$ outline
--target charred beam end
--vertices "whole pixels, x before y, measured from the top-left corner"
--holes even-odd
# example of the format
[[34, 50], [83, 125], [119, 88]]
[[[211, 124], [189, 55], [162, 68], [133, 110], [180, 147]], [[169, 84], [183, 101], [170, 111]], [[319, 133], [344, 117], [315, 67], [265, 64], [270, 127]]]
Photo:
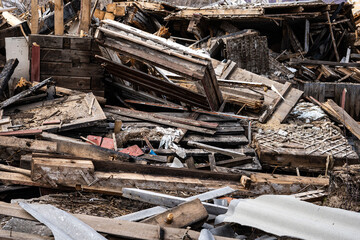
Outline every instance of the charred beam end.
[[16, 102], [24, 97], [28, 96], [29, 95], [42, 87], [53, 81], [53, 78], [51, 77], [47, 79], [32, 87], [10, 98], [0, 103], [0, 109], [2, 109]]
[[9, 59], [6, 63], [1, 73], [0, 74], [0, 97], [3, 97], [5, 92], [8, 88], [8, 83], [13, 73], [19, 62], [18, 59]]

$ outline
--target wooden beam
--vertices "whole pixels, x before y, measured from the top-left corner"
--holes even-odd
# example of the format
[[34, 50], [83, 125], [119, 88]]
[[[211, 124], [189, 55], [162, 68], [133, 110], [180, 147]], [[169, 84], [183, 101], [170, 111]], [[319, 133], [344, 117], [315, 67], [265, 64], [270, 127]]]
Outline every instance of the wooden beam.
[[[57, 142], [19, 138], [14, 137], [0, 136], [0, 146], [9, 147], [26, 151], [35, 152], [61, 153], [65, 154], [69, 154], [75, 157], [96, 160], [107, 161], [115, 159], [120, 160], [126, 160], [130, 158], [130, 156], [126, 154], [107, 149], [92, 145], [88, 144], [78, 144], [74, 142], [69, 142], [61, 140]], [[140, 160], [142, 158], [135, 158]]]
[[[105, 233], [117, 236], [124, 238], [151, 240], [159, 239], [159, 227], [154, 225], [143, 223], [139, 223], [126, 221], [115, 219], [100, 217], [93, 216], [81, 214], [74, 214], [74, 216], [88, 225], [94, 229], [99, 232]], [[29, 220], [37, 220], [29, 214], [19, 206], [16, 204], [11, 204], [3, 202], [0, 202], [0, 214]], [[178, 239], [182, 239], [185, 233], [192, 239], [198, 239], [200, 234], [200, 233], [192, 230], [188, 230], [175, 228], [163, 227], [164, 233], [163, 239], [166, 240]], [[228, 238], [224, 237], [214, 236], [215, 240], [233, 240], [233, 238]]]
[[352, 133], [360, 140], [360, 124], [355, 121], [347, 112], [336, 104], [333, 100], [330, 99], [325, 103], [320, 106], [328, 113], [334, 117], [340, 122], [345, 125], [346, 128]]
[[64, 5], [63, 0], [55, 0], [55, 12], [54, 27], [55, 35], [63, 35], [64, 33]]
[[82, 30], [84, 33], [88, 33], [91, 21], [90, 15], [91, 7], [91, 0], [81, 0], [80, 20], [80, 22], [78, 33], [80, 34]]
[[360, 63], [354, 62], [346, 63], [329, 61], [317, 60], [303, 59], [301, 60], [291, 59], [289, 63], [291, 65], [320, 65], [337, 66], [354, 67], [360, 67]]
[[264, 112], [259, 119], [259, 120], [261, 123], [265, 122], [268, 118], [270, 116], [274, 113], [276, 109], [282, 101], [283, 99], [281, 98], [286, 96], [285, 95], [289, 92], [291, 88], [291, 84], [290, 82], [286, 82], [283, 88], [280, 93], [280, 94], [282, 97], [279, 96], [273, 100], [268, 109], [264, 111]]
[[4, 93], [6, 97], [9, 94], [6, 92], [8, 89], [8, 83], [13, 73], [19, 62], [17, 59], [9, 59], [6, 63], [0, 74], [0, 97], [4, 97]]
[[197, 199], [187, 202], [186, 202], [164, 212], [155, 216], [148, 218], [140, 222], [151, 224], [154, 225], [158, 225], [162, 227], [167, 227], [182, 228], [195, 225], [197, 226], [202, 225], [208, 216], [208, 214], [205, 208], [199, 199]]
[[55, 239], [53, 237], [41, 236], [40, 235], [27, 233], [19, 232], [11, 230], [0, 230], [0, 238], [4, 240], [17, 240], [21, 239], [32, 240], [51, 240]]
[[8, 165], [0, 164], [0, 170], [4, 170], [9, 172], [20, 173], [26, 176], [31, 176], [31, 171], [29, 170], [16, 167], [15, 167]]
[[[187, 121], [186, 119], [182, 119], [178, 118], [177, 122], [175, 122], [176, 117], [170, 117], [170, 119], [166, 119], [167, 116], [163, 115], [162, 116], [140, 111], [132, 110], [119, 107], [108, 106], [106, 107], [112, 108], [112, 109], [107, 110], [112, 113], [117, 114], [124, 116], [128, 116], [134, 118], [141, 119], [147, 121], [158, 123], [164, 125], [175, 127], [182, 128], [201, 133], [212, 134], [213, 134], [217, 131], [198, 127], [197, 127], [185, 124]], [[185, 123], [178, 123], [182, 121]]]
[[33, 34], [37, 34], [39, 30], [39, 19], [38, 8], [39, 0], [31, 0], [31, 33]]

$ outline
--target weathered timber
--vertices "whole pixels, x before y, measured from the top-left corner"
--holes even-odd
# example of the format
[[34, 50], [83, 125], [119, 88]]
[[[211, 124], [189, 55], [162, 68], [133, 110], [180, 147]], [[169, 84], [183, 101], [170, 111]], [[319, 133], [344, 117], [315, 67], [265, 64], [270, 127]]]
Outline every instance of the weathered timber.
[[[176, 119], [175, 117], [171, 117], [168, 120], [166, 115], [161, 116], [157, 115], [139, 111], [116, 107], [106, 106], [113, 109], [111, 111], [109, 108], [109, 112], [125, 116], [129, 116], [131, 117], [153, 122], [175, 127], [183, 128], [200, 133], [213, 134], [217, 131], [213, 130], [197, 127], [185, 124], [187, 123], [186, 119]], [[183, 122], [184, 123], [179, 123], [179, 122]]]
[[[196, 80], [201, 81], [209, 106], [210, 110], [218, 110], [221, 105], [223, 100], [210, 59], [207, 56], [179, 44], [174, 43], [162, 38], [114, 21], [104, 20], [102, 26], [98, 28], [98, 31], [96, 37], [103, 46], [120, 52], [140, 60], [168, 70], [186, 77], [191, 80]], [[104, 40], [101, 36], [100, 31], [105, 36]], [[151, 44], [146, 40], [152, 40]], [[125, 45], [131, 45], [131, 47], [125, 47]]]
[[10, 172], [19, 173], [27, 176], [31, 176], [31, 171], [29, 170], [24, 169], [16, 167], [15, 167], [8, 165], [0, 164], [0, 170], [2, 170]]
[[77, 144], [73, 142], [69, 142], [63, 141], [54, 142], [39, 140], [28, 139], [12, 137], [0, 136], [0, 146], [9, 147], [26, 151], [35, 152], [62, 153], [67, 154], [71, 154], [72, 156], [84, 158], [95, 160], [111, 160], [113, 159], [126, 160], [130, 158], [130, 156], [126, 154], [107, 149], [92, 145]]
[[80, 22], [78, 30], [78, 33], [81, 33], [82, 30], [84, 33], [88, 33], [91, 21], [90, 10], [91, 12], [91, 1], [89, 0], [81, 0], [81, 5], [80, 18]]
[[130, 68], [122, 64], [117, 63], [106, 59], [99, 56], [95, 56], [99, 59], [105, 62], [104, 68], [114, 75], [122, 79], [143, 87], [147, 89], [170, 97], [191, 105], [207, 109], [209, 109], [206, 103], [206, 97], [200, 94], [191, 91], [168, 82], [159, 79], [155, 77], [135, 69]]
[[89, 160], [84, 160], [53, 158], [45, 159], [32, 157], [31, 179], [34, 181], [40, 181], [46, 183], [48, 183], [54, 187], [56, 187], [59, 185], [70, 186], [74, 186], [78, 184], [83, 185], [90, 185], [94, 180], [94, 167], [93, 163]]
[[347, 129], [352, 133], [360, 140], [360, 124], [353, 119], [346, 111], [338, 106], [333, 100], [329, 99], [326, 103], [321, 104], [321, 107], [332, 116], [337, 119], [340, 123], [344, 124]]
[[37, 0], [31, 0], [31, 33], [33, 34], [37, 34], [39, 29], [39, 14], [38, 7], [39, 1]]
[[175, 207], [155, 216], [146, 219], [140, 222], [156, 225], [163, 227], [168, 227], [183, 228], [189, 226], [201, 226], [204, 222], [208, 216], [208, 213], [199, 199], [194, 199], [196, 200], [189, 201], [181, 204]]
[[17, 59], [9, 59], [6, 63], [0, 74], [0, 96], [3, 96], [5, 93], [7, 96], [8, 83], [13, 73], [19, 62]]
[[6, 240], [17, 240], [21, 239], [32, 240], [50, 240], [54, 239], [52, 237], [42, 236], [40, 235], [27, 233], [19, 232], [11, 230], [0, 230], [0, 238]]
[[279, 105], [283, 99], [281, 98], [284, 97], [285, 97], [288, 92], [291, 88], [291, 83], [287, 82], [286, 81], [284, 88], [280, 91], [281, 96], [279, 96], [275, 99], [272, 102], [268, 109], [263, 113], [259, 119], [259, 120], [261, 123], [265, 122], [268, 118], [270, 116], [274, 113], [276, 109]]
[[[159, 227], [149, 224], [132, 222], [115, 219], [78, 214], [74, 214], [74, 216], [88, 225], [94, 229], [99, 232], [105, 233], [125, 238], [131, 238], [149, 240], [154, 240], [159, 238]], [[0, 205], [0, 214], [20, 218], [22, 219], [35, 220], [35, 219], [18, 205], [1, 202]], [[173, 228], [163, 227], [164, 235], [164, 240], [181, 239], [184, 235], [185, 231], [192, 239], [197, 239], [201, 233], [192, 230], [188, 230]], [[224, 237], [214, 236], [215, 240], [232, 240], [232, 238], [228, 238]]]
[[260, 7], [255, 7], [248, 9], [249, 8], [243, 9], [239, 8], [227, 9], [185, 9], [175, 13], [165, 18], [165, 20], [175, 20], [184, 19], [191, 20], [194, 14], [198, 14], [202, 16], [210, 19], [227, 18], [241, 18], [246, 16], [250, 16], [254, 17], [262, 15], [264, 13], [264, 9]]
[[[291, 88], [285, 98], [285, 100], [280, 103], [278, 107], [269, 119], [269, 123], [282, 123], [302, 96], [303, 92], [295, 88]], [[237, 68], [232, 71], [228, 77], [230, 79], [235, 79], [242, 82], [261, 84], [270, 88], [273, 86], [279, 91], [282, 91], [285, 85], [267, 78], [250, 72], [240, 68]], [[266, 94], [264, 92], [264, 105], [268, 105], [279, 96], [273, 91], [267, 91]], [[220, 62], [212, 58], [212, 63], [215, 69], [221, 66], [221, 62]]]
[[360, 63], [352, 62], [346, 63], [340, 62], [336, 62], [320, 60], [313, 60], [307, 59], [299, 60], [293, 59], [288, 63], [291, 65], [321, 65], [336, 66], [353, 67], [360, 67]]
[[189, 141], [186, 143], [190, 146], [199, 148], [208, 150], [209, 151], [221, 153], [221, 154], [233, 157], [244, 157], [244, 154], [230, 150], [225, 149], [209, 145], [200, 143], [193, 141]]
[[[106, 117], [102, 110], [102, 109], [92, 93], [84, 94], [86, 93], [82, 93], [77, 95], [39, 102], [8, 108], [4, 111], [4, 116], [11, 116], [12, 121], [16, 121], [18, 124], [25, 125], [27, 129], [38, 129], [50, 131], [64, 131], [76, 128], [92, 126], [99, 121], [105, 120]], [[35, 109], [42, 109], [35, 114], [33, 113]], [[89, 109], [91, 109], [91, 113], [89, 115]], [[52, 124], [43, 124], [47, 122]]]
[[64, 2], [61, 0], [55, 0], [55, 4], [54, 19], [54, 29], [55, 35], [63, 35], [64, 33]]
[[24, 97], [29, 95], [35, 91], [39, 89], [52, 81], [52, 78], [48, 78], [48, 79], [22, 92], [0, 103], [0, 109], [2, 109], [14, 103]]
[[71, 0], [73, 1], [69, 2], [63, 6], [63, 21], [61, 24], [60, 22], [56, 23], [55, 17], [55, 13], [54, 12], [50, 13], [43, 18], [42, 24], [39, 30], [40, 35], [41, 34], [45, 34], [49, 33], [54, 30], [55, 24], [60, 24], [64, 26], [67, 23], [74, 19], [77, 15], [78, 10], [80, 10], [80, 0]]

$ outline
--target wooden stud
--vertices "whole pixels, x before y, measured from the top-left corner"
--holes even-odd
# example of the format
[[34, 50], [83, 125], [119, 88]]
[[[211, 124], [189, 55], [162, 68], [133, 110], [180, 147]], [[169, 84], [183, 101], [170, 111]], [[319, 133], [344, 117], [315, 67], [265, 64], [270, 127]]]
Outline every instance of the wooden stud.
[[81, 31], [81, 30], [85, 32], [83, 33], [88, 33], [91, 21], [90, 15], [91, 7], [91, 0], [81, 0], [80, 20], [80, 24], [79, 26], [78, 33], [82, 32]]
[[63, 0], [55, 0], [55, 18], [54, 16], [55, 22], [54, 27], [55, 35], [63, 35], [64, 33], [64, 7]]
[[329, 12], [326, 12], [327, 18], [329, 24], [329, 28], [331, 37], [334, 50], [337, 61], [338, 62], [340, 62], [340, 58], [338, 53], [337, 46], [334, 35], [332, 27], [332, 24], [330, 18]]
[[38, 33], [39, 25], [39, 18], [38, 7], [39, 1], [37, 0], [31, 0], [31, 32], [32, 34], [36, 34]]
[[306, 19], [305, 22], [305, 33], [304, 48], [304, 52], [306, 52], [306, 54], [309, 50], [309, 44], [310, 28], [310, 23], [308, 19]]

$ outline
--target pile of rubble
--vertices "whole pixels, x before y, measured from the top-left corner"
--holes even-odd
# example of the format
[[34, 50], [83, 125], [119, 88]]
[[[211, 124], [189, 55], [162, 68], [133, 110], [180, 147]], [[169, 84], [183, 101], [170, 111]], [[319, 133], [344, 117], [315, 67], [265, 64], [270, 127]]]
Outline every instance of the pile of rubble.
[[266, 3], [229, 0], [221, 1], [125, 1], [85, 0], [23, 1], [3, 0], [0, 4], [0, 128], [0, 213], [3, 217], [0, 236], [7, 239], [274, 239], [281, 237], [300, 239], [353, 239], [354, 234], [359, 234], [360, 208], [359, 188], [360, 110], [360, 12], [356, 3], [343, 2], [338, 4], [319, 1]]

